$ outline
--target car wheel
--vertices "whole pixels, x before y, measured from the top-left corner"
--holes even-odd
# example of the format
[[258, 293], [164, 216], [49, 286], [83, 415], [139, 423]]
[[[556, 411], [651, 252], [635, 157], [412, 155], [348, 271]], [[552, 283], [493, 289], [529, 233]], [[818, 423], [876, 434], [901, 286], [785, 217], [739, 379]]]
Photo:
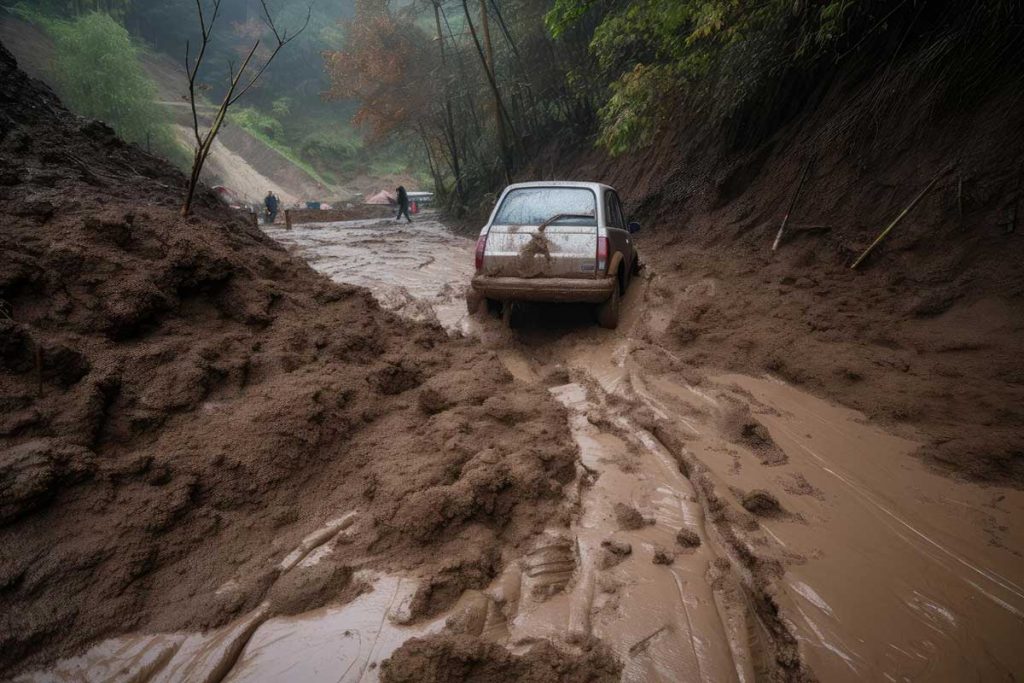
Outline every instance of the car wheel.
[[620, 295], [619, 288], [616, 283], [611, 295], [604, 303], [600, 304], [597, 310], [597, 319], [600, 326], [607, 329], [616, 329], [619, 321]]
[[496, 317], [500, 317], [502, 312], [503, 307], [501, 301], [495, 299], [487, 298], [486, 301], [487, 312]]

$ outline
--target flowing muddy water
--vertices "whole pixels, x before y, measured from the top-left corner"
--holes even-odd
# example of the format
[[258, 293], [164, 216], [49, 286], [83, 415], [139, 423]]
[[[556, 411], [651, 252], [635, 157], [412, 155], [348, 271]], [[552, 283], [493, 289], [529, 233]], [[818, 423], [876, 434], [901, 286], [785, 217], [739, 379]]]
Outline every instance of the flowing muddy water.
[[305, 259], [316, 269], [338, 282], [359, 285], [370, 289], [383, 306], [415, 320], [435, 320], [451, 331], [468, 325], [464, 295], [473, 271], [473, 241], [454, 235], [428, 214], [418, 216], [413, 223], [377, 219], [298, 225], [289, 230], [280, 227], [264, 228], [267, 233]]
[[[448, 628], [489, 638], [518, 652], [542, 637], [571, 652], [593, 636], [605, 641], [622, 660], [624, 681], [712, 681], [815, 677], [821, 680], [1012, 680], [1024, 671], [1024, 492], [960, 482], [934, 474], [911, 455], [918, 443], [889, 433], [852, 411], [830, 404], [771, 377], [754, 377], [688, 368], [654, 342], [671, 315], [646, 301], [652, 274], [635, 281], [624, 298], [623, 321], [616, 332], [598, 329], [586, 307], [536, 307], [523, 330], [511, 334], [492, 318], [465, 318], [462, 294], [472, 271], [471, 241], [450, 235], [437, 222], [422, 220], [412, 225], [361, 221], [269, 231], [335, 280], [369, 286], [384, 305], [411, 317], [436, 319], [452, 330], [469, 331], [495, 350], [517, 382], [546, 385], [569, 412], [569, 428], [580, 448], [577, 478], [565, 490], [572, 522], [551, 525], [485, 589], [467, 591], [452, 609], [430, 621], [406, 625], [415, 578], [356, 573], [368, 591], [347, 603], [296, 615], [271, 617], [269, 605], [213, 633], [144, 635], [116, 639], [25, 680], [376, 680], [380, 663], [406, 639]], [[351, 522], [351, 513], [341, 512], [281, 560], [280, 575], [320, 561]]]

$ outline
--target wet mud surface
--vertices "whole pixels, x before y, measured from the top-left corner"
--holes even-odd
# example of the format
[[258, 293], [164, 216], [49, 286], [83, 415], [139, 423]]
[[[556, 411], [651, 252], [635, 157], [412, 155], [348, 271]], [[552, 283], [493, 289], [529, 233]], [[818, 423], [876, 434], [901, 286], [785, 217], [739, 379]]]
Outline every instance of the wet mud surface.
[[[165, 671], [182, 659], [224, 674], [224, 680], [457, 680], [472, 670], [483, 680], [593, 679], [633, 681], [1011, 679], [1024, 669], [1024, 525], [1024, 492], [955, 480], [937, 474], [913, 455], [921, 443], [908, 433], [893, 434], [859, 413], [813, 396], [776, 377], [733, 374], [683, 363], [672, 351], [653, 342], [664, 315], [650, 295], [659, 275], [650, 272], [630, 286], [619, 331], [598, 330], [587, 307], [531, 307], [524, 329], [511, 333], [496, 319], [446, 311], [471, 266], [471, 241], [438, 232], [434, 222], [412, 227], [360, 222], [273, 233], [333, 279], [369, 286], [385, 305], [409, 316], [442, 320], [449, 330], [469, 333], [482, 341], [516, 382], [545, 391], [565, 408], [565, 428], [579, 448], [574, 477], [562, 485], [562, 507], [523, 544], [502, 554], [496, 576], [471, 588], [443, 588], [454, 598], [429, 608], [430, 578], [356, 571], [345, 584], [353, 597], [345, 604], [275, 617], [268, 603], [188, 648], [198, 635], [172, 633], [111, 641], [51, 672], [90, 671], [91, 679], [122, 662], [140, 672]], [[345, 533], [345, 517], [336, 517], [281, 560], [283, 574], [318, 562], [318, 545]], [[420, 396], [427, 413], [444, 406], [443, 396]]]

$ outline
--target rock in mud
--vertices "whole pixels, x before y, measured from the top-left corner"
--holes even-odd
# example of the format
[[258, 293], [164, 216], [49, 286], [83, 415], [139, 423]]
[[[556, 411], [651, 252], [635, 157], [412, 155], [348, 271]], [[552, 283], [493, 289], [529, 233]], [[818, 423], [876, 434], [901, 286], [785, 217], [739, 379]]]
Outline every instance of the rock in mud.
[[654, 523], [652, 519], [646, 518], [634, 507], [620, 503], [615, 503], [614, 510], [617, 522], [622, 529], [629, 530], [635, 530]]
[[681, 528], [677, 533], [676, 538], [677, 544], [684, 548], [692, 548], [699, 547], [701, 544], [700, 536], [695, 532], [689, 529]]
[[755, 515], [768, 517], [781, 515], [783, 511], [777, 498], [772, 494], [764, 490], [759, 489], [755, 489], [744, 494], [741, 501], [744, 508], [748, 511]]
[[74, 483], [91, 475], [96, 470], [95, 455], [87, 449], [55, 439], [44, 438], [31, 441], [0, 451], [0, 526], [46, 503], [64, 486]]
[[423, 638], [414, 638], [407, 641], [381, 665], [381, 680], [385, 683], [452, 683], [471, 681], [482, 683], [547, 683], [555, 681], [587, 683], [611, 683], [619, 680], [621, 665], [607, 647], [597, 641], [582, 642], [580, 654], [564, 653], [546, 640], [541, 640], [524, 653], [516, 655], [500, 645], [473, 636], [439, 634]]

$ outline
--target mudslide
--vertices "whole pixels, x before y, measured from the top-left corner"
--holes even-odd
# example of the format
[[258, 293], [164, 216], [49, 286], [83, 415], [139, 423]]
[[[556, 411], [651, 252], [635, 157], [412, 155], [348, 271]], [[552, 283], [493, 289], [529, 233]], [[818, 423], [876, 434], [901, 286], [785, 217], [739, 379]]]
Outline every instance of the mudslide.
[[[333, 279], [369, 287], [384, 306], [407, 316], [437, 321], [453, 334], [473, 334], [492, 350], [520, 384], [545, 387], [567, 409], [569, 429], [579, 447], [576, 478], [566, 486], [564, 507], [518, 556], [504, 557], [502, 574], [485, 589], [465, 591], [452, 608], [427, 619], [410, 619], [418, 578], [357, 572], [360, 596], [344, 605], [271, 618], [266, 604], [224, 629], [208, 633], [145, 634], [113, 640], [24, 680], [258, 680], [349, 681], [398, 680], [400, 672], [441, 650], [461, 635], [474, 635], [522, 654], [546, 640], [567, 653], [588, 653], [599, 639], [620, 659], [623, 681], [882, 680], [1007, 680], [1024, 672], [1024, 568], [1021, 531], [1012, 521], [1024, 518], [1024, 492], [941, 478], [910, 456], [917, 443], [888, 433], [858, 414], [809, 395], [771, 376], [752, 377], [688, 366], [651, 340], [669, 316], [653, 293], [657, 272], [635, 280], [624, 300], [624, 318], [617, 332], [598, 329], [586, 308], [536, 306], [520, 331], [510, 332], [496, 319], [466, 315], [462, 300], [472, 265], [472, 242], [452, 235], [428, 216], [411, 225], [372, 221], [309, 225], [270, 234]], [[297, 547], [282, 553], [276, 581], [287, 583], [292, 572], [313, 570], [344, 538], [358, 511], [341, 509]], [[998, 543], [991, 530], [1008, 527], [1011, 543]]]

